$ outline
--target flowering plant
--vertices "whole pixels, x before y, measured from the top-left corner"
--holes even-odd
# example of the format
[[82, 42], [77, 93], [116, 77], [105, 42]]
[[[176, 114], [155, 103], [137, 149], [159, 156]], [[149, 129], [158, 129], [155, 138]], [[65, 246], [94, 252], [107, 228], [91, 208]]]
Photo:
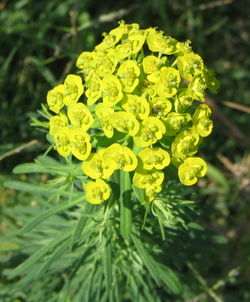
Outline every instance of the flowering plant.
[[[60, 289], [60, 301], [162, 301], [159, 296], [158, 289], [169, 295], [185, 295], [180, 277], [180, 268], [187, 264], [181, 257], [176, 257], [176, 247], [181, 242], [181, 248], [190, 256], [196, 243], [197, 225], [191, 223], [196, 213], [193, 209], [193, 202], [186, 199], [187, 186], [191, 186], [207, 173], [206, 161], [196, 155], [203, 139], [211, 133], [213, 125], [209, 106], [203, 103], [206, 88], [216, 91], [218, 83], [211, 70], [206, 68], [201, 57], [193, 52], [189, 42], [179, 42], [154, 28], [140, 29], [138, 24], [125, 24], [122, 20], [117, 27], [109, 32], [93, 51], [83, 51], [77, 59], [78, 74], [69, 74], [63, 83], [50, 90], [47, 95], [47, 106], [43, 105], [42, 113], [50, 122], [44, 122], [33, 119], [34, 125], [46, 127], [48, 140], [53, 148], [66, 160], [62, 162], [45, 155], [39, 156], [35, 163], [22, 164], [15, 168], [14, 173], [46, 173], [54, 176], [43, 187], [16, 181], [7, 184], [12, 188], [39, 194], [39, 206], [44, 205], [43, 212], [37, 215], [21, 228], [17, 235], [28, 235], [28, 244], [36, 237], [36, 252], [31, 249], [30, 256], [8, 275], [12, 277], [21, 276], [18, 287], [23, 288], [43, 277], [43, 287]], [[34, 228], [43, 222], [40, 231]], [[159, 223], [159, 230], [155, 224], [155, 216]], [[177, 274], [171, 266], [179, 268]], [[27, 253], [26, 244], [22, 253]], [[38, 300], [47, 301], [47, 296]], [[51, 301], [59, 299], [51, 296]], [[54, 214], [53, 222], [49, 219]]]
[[110, 198], [111, 192], [110, 181], [115, 171], [121, 171], [121, 183], [132, 181], [132, 187], [136, 198], [143, 202], [151, 202], [159, 196], [163, 182], [168, 180], [168, 166], [172, 165], [177, 169], [180, 182], [187, 186], [195, 184], [199, 177], [203, 177], [207, 170], [206, 162], [201, 158], [196, 156], [201, 141], [212, 132], [213, 124], [210, 118], [211, 111], [208, 105], [196, 103], [204, 101], [206, 88], [216, 91], [218, 83], [211, 70], [206, 68], [201, 57], [192, 51], [190, 41], [180, 42], [154, 28], [140, 29], [138, 24], [125, 24], [122, 20], [117, 27], [105, 35], [103, 41], [92, 51], [83, 51], [77, 59], [76, 65], [79, 69], [78, 75], [69, 74], [63, 84], [58, 85], [48, 92], [47, 101], [49, 109], [56, 114], [49, 119], [49, 130], [54, 148], [63, 157], [73, 156], [82, 162], [82, 171], [91, 181], [83, 184], [87, 202], [94, 204], [99, 204]]

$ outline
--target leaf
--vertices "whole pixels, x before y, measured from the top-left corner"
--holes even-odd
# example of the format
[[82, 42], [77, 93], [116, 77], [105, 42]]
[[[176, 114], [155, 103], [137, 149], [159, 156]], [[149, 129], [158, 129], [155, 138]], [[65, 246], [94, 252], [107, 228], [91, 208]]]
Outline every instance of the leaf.
[[220, 185], [225, 189], [228, 191], [229, 189], [229, 184], [227, 180], [224, 176], [222, 172], [217, 168], [214, 166], [210, 164], [208, 164], [208, 167], [207, 176], [211, 179], [216, 182]]
[[32, 64], [36, 67], [38, 72], [43, 76], [46, 81], [53, 86], [56, 83], [55, 78], [52, 72], [46, 66], [44, 62], [37, 58], [32, 56], [30, 56], [29, 59], [31, 64]]
[[165, 266], [161, 266], [160, 273], [159, 275], [164, 284], [165, 284], [172, 293], [177, 294], [181, 294], [183, 290], [181, 283], [179, 279], [175, 273], [169, 267]]
[[147, 251], [144, 247], [141, 241], [133, 235], [132, 238], [132, 239], [139, 254], [142, 260], [142, 261], [147, 268], [153, 279], [154, 279], [158, 286], [160, 285], [160, 279], [159, 272], [157, 268], [157, 264], [152, 257]]
[[3, 77], [4, 77], [5, 73], [7, 72], [12, 60], [13, 60], [13, 58], [15, 54], [19, 47], [19, 43], [20, 44], [19, 42], [17, 46], [12, 49], [7, 58], [5, 58], [4, 62], [1, 67], [0, 76]]
[[73, 171], [79, 168], [79, 165], [69, 164], [66, 165], [59, 162], [47, 156], [39, 156], [38, 159], [31, 163], [25, 163], [17, 166], [13, 169], [13, 173], [17, 174], [32, 173], [52, 173], [65, 175], [66, 174], [72, 174], [72, 170]]
[[40, 269], [37, 273], [35, 277], [37, 277], [36, 278], [40, 276], [48, 270], [51, 265], [52, 265], [54, 261], [61, 257], [61, 256], [66, 249], [70, 246], [71, 242], [71, 237], [68, 238], [68, 239], [61, 243], [61, 245], [56, 249], [55, 250], [47, 260], [46, 258], [46, 262], [42, 265]]
[[112, 264], [111, 247], [111, 243], [107, 241], [105, 247], [104, 246], [103, 259], [104, 277], [105, 277], [106, 291], [109, 292], [109, 295], [112, 295], [112, 274]]
[[41, 166], [35, 163], [27, 163], [16, 166], [13, 170], [13, 173], [16, 174], [33, 173], [50, 173], [52, 168], [48, 167]]
[[62, 211], [74, 206], [83, 201], [83, 197], [82, 197], [69, 202], [67, 201], [49, 209], [36, 217], [32, 220], [19, 231], [18, 234], [23, 234], [31, 230], [43, 221], [55, 214]]
[[79, 219], [73, 232], [71, 247], [71, 252], [75, 244], [79, 240], [84, 227], [86, 224], [88, 218], [89, 220], [89, 217], [96, 217], [93, 215], [94, 216], [89, 215], [93, 209], [92, 205], [91, 205], [87, 203], [84, 208], [84, 215], [82, 215]]
[[227, 244], [229, 241], [227, 238], [221, 235], [214, 235], [212, 236], [213, 242], [214, 242], [218, 244]]
[[41, 248], [35, 253], [31, 256], [25, 261], [21, 264], [15, 269], [9, 273], [9, 276], [12, 277], [18, 276], [19, 274], [23, 273], [29, 268], [37, 262], [39, 262], [39, 260], [51, 250], [55, 248], [57, 245], [71, 237], [71, 231], [68, 231], [61, 236], [55, 240], [53, 240], [48, 244], [47, 244]]
[[4, 182], [4, 187], [6, 187], [15, 190], [33, 193], [45, 195], [49, 195], [61, 193], [59, 194], [63, 196], [68, 196], [72, 195], [76, 197], [77, 196], [84, 194], [82, 193], [75, 193], [64, 191], [63, 190], [59, 191], [58, 189], [52, 189], [47, 186], [35, 185], [27, 183], [20, 181], [8, 181]]
[[137, 250], [142, 259], [143, 262], [147, 268], [151, 275], [158, 285], [162, 284], [162, 283], [166, 286], [167, 286], [170, 291], [175, 294], [181, 294], [183, 289], [180, 281], [176, 274], [168, 267], [162, 264], [157, 262], [147, 251], [144, 247], [141, 241], [134, 236], [132, 236], [132, 238], [135, 244]]

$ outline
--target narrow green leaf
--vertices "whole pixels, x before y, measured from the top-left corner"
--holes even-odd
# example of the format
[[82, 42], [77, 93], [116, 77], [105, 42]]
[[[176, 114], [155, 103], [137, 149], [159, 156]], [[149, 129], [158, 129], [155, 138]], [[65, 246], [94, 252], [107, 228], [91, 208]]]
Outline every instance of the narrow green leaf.
[[141, 241], [137, 237], [133, 235], [132, 238], [132, 239], [139, 254], [142, 260], [152, 277], [159, 286], [160, 284], [160, 278], [157, 264], [152, 257], [147, 251], [144, 247]]
[[12, 49], [7, 58], [5, 58], [4, 62], [1, 67], [0, 75], [3, 77], [5, 76], [3, 75], [7, 72], [11, 62], [15, 54], [18, 49], [20, 43], [19, 42], [17, 46]]
[[78, 166], [80, 165], [72, 165], [74, 164], [68, 165], [62, 164], [45, 156], [44, 155], [44, 160], [43, 157], [39, 157], [35, 162], [21, 164], [17, 166], [13, 169], [13, 173], [17, 174], [30, 173], [49, 173], [60, 174], [64, 175], [67, 174], [71, 174], [73, 170], [75, 170], [80, 167]]
[[37, 262], [39, 262], [43, 256], [47, 254], [49, 251], [54, 249], [57, 245], [71, 237], [71, 231], [67, 231], [69, 232], [65, 233], [57, 239], [56, 240], [52, 240], [49, 244], [44, 245], [42, 248], [38, 249], [38, 251], [31, 256], [24, 262], [18, 266], [18, 267], [9, 273], [9, 276], [12, 277], [18, 276], [19, 274], [23, 273], [29, 268]]
[[[85, 301], [90, 301], [90, 297], [91, 289], [93, 288], [93, 284], [92, 282], [95, 271], [95, 267], [94, 267], [93, 266], [91, 273], [89, 275], [89, 279], [87, 284], [86, 289], [84, 292]], [[95, 266], [95, 263], [94, 265]]]
[[181, 283], [179, 279], [175, 273], [168, 267], [162, 265], [160, 269], [160, 273], [159, 275], [162, 281], [165, 285], [172, 293], [177, 294], [181, 294], [183, 290]]
[[53, 74], [50, 70], [50, 69], [46, 67], [45, 63], [41, 60], [35, 57], [31, 56], [29, 58], [31, 64], [32, 64], [36, 67], [38, 72], [43, 76], [46, 81], [48, 81], [49, 84], [54, 85], [55, 85], [55, 78]]
[[216, 182], [220, 185], [226, 190], [228, 191], [229, 189], [229, 184], [227, 180], [223, 174], [219, 169], [214, 166], [210, 164], [208, 164], [208, 167], [207, 176], [211, 179]]
[[51, 168], [47, 167], [44, 167], [39, 165], [35, 163], [27, 163], [16, 166], [13, 170], [14, 175], [15, 174], [32, 173], [47, 173], [51, 172]]
[[144, 278], [144, 276], [141, 276], [139, 273], [136, 277], [136, 280], [135, 280], [143, 290], [141, 294], [143, 296], [145, 296], [143, 300], [145, 301], [145, 300], [149, 302], [153, 301], [155, 302], [159, 299], [155, 296], [155, 294], [152, 288], [149, 287], [150, 284], [152, 286], [151, 282], [149, 285], [147, 282]]
[[86, 224], [87, 220], [91, 217], [96, 217], [91, 215], [90, 216], [92, 209], [93, 211], [93, 206], [87, 203], [86, 202], [84, 209], [84, 215], [81, 216], [78, 221], [75, 228], [73, 233], [71, 247], [71, 252], [74, 246], [76, 242], [77, 243], [80, 238], [82, 232], [84, 227]]
[[132, 228], [132, 211], [131, 194], [132, 186], [131, 188], [131, 183], [130, 174], [127, 172], [121, 170], [120, 173], [120, 229], [121, 233], [124, 238], [124, 239], [128, 240], [130, 236]]
[[40, 276], [48, 270], [51, 265], [52, 265], [54, 261], [61, 257], [61, 256], [66, 249], [70, 246], [71, 241], [71, 237], [69, 238], [63, 242], [61, 244], [51, 255], [42, 266], [38, 272], [37, 271], [36, 278]]
[[81, 197], [69, 202], [68, 201], [60, 204], [49, 209], [36, 217], [23, 227], [18, 233], [19, 234], [23, 234], [31, 230], [43, 221], [50, 217], [51, 216], [57, 213], [67, 209], [76, 205], [83, 201], [83, 197]]
[[[35, 185], [28, 183], [27, 183], [20, 181], [8, 181], [4, 182], [4, 187], [6, 187], [15, 190], [21, 191], [28, 192], [45, 195], [49, 195], [61, 193], [59, 194], [63, 196], [67, 196], [71, 195], [71, 192], [61, 190], [60, 193], [58, 189], [52, 189], [45, 185], [41, 186], [42, 185]], [[74, 195], [72, 196], [78, 196], [81, 194], [76, 192], [72, 194]]]
[[112, 291], [113, 293], [112, 286], [112, 264], [111, 247], [110, 242], [107, 241], [103, 252], [103, 261], [104, 267], [103, 265], [104, 270], [104, 274], [106, 287], [106, 291], [109, 292], [109, 301], [113, 300], [112, 299]]

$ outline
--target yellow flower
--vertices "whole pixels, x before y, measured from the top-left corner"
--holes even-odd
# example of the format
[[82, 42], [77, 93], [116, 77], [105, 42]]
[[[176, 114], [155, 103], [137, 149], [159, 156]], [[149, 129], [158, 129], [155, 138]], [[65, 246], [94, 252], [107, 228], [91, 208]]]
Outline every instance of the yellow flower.
[[196, 131], [190, 130], [186, 130], [179, 133], [174, 140], [171, 146], [171, 148], [172, 154], [174, 158], [183, 160], [187, 157], [194, 155], [198, 150], [199, 136]]
[[147, 198], [146, 199], [145, 201], [148, 202], [152, 202], [155, 198], [157, 193], [161, 192], [162, 188], [162, 186], [160, 185], [150, 185], [152, 186], [147, 186], [145, 189], [145, 193]]
[[159, 79], [156, 83], [156, 92], [159, 96], [167, 98], [171, 97], [177, 93], [177, 89], [179, 85], [181, 78], [180, 80], [180, 75], [178, 70], [172, 67], [162, 67], [160, 71]]
[[162, 183], [164, 179], [164, 173], [155, 169], [150, 170], [146, 170], [139, 168], [137, 168], [134, 173], [133, 180], [133, 185], [136, 187], [144, 189], [148, 188], [150, 186], [160, 186]]
[[117, 72], [117, 75], [121, 82], [123, 91], [127, 93], [132, 93], [138, 84], [139, 83], [139, 79], [138, 78], [140, 74], [140, 69], [135, 60], [125, 60], [120, 66]]
[[150, 112], [150, 108], [149, 104], [145, 98], [135, 95], [132, 94], [128, 94], [124, 96], [122, 104], [122, 108], [131, 113], [135, 115], [136, 118], [142, 119], [142, 120], [148, 116]]
[[101, 99], [102, 91], [101, 84], [101, 80], [98, 76], [94, 75], [90, 76], [86, 78], [86, 83], [85, 85], [86, 89], [85, 94], [87, 98], [87, 104], [90, 106], [94, 104], [100, 97]]
[[[63, 84], [59, 85], [48, 91], [47, 102], [49, 109], [56, 114], [49, 120], [49, 133], [52, 137], [54, 147], [61, 156], [67, 156], [72, 154], [81, 161], [83, 174], [97, 181], [86, 184], [86, 194], [88, 202], [99, 204], [110, 197], [110, 188], [102, 179], [109, 179], [116, 170], [133, 171], [133, 180], [134, 186], [144, 190], [145, 201], [153, 201], [161, 190], [164, 177], [163, 171], [170, 163], [178, 169], [180, 181], [186, 185], [194, 184], [203, 174], [206, 169], [202, 159], [194, 157], [202, 140], [212, 132], [213, 124], [210, 118], [211, 112], [210, 108], [204, 104], [197, 106], [196, 101], [204, 102], [206, 88], [216, 91], [219, 85], [212, 71], [206, 68], [201, 57], [193, 52], [189, 41], [179, 42], [173, 38], [154, 28], [140, 29], [138, 23], [128, 24], [121, 20], [118, 26], [109, 32], [103, 34], [103, 40], [91, 51], [85, 51], [80, 54], [76, 63], [82, 76], [71, 74], [67, 76]], [[91, 154], [92, 144], [95, 149]]]
[[191, 81], [188, 85], [188, 88], [192, 95], [193, 99], [203, 102], [205, 98], [205, 89], [207, 88], [206, 83], [204, 77], [203, 78], [201, 74], [198, 75], [193, 77]]
[[147, 147], [151, 145], [152, 144], [156, 143], [156, 141], [161, 139], [163, 135], [166, 131], [165, 127], [162, 121], [160, 121], [157, 117], [153, 117], [149, 116], [143, 120], [139, 131], [135, 137], [134, 136], [134, 140], [135, 144], [141, 147]]
[[192, 52], [192, 47], [190, 46], [191, 42], [192, 41], [188, 40], [184, 42], [177, 42], [176, 47], [176, 51], [178, 55], [184, 55]]
[[141, 96], [145, 98], [152, 98], [156, 96], [155, 84], [150, 83], [150, 81], [146, 80], [142, 83], [141, 92]]
[[202, 159], [198, 157], [190, 157], [186, 159], [185, 159], [183, 163], [179, 166], [178, 171], [178, 175], [180, 180], [183, 185], [189, 186], [194, 184], [198, 181], [198, 177], [202, 177], [206, 174], [207, 170], [207, 166], [205, 161]]
[[64, 106], [63, 97], [64, 90], [64, 86], [65, 85], [61, 84], [48, 91], [47, 96], [47, 102], [50, 110], [56, 113], [60, 113], [59, 112], [62, 108]]
[[200, 136], [204, 137], [208, 136], [211, 132], [213, 128], [213, 124], [212, 120], [208, 119], [211, 114], [211, 110], [208, 105], [204, 104], [200, 104], [196, 109], [192, 119], [194, 128]]
[[77, 102], [80, 97], [83, 93], [84, 90], [81, 77], [76, 75], [71, 74], [67, 76], [64, 82], [64, 103], [66, 106], [70, 106], [69, 105]]
[[110, 122], [114, 128], [121, 132], [129, 134], [131, 136], [135, 136], [139, 130], [139, 123], [138, 121], [133, 114], [128, 112], [122, 111], [117, 111], [119, 112], [114, 112], [110, 117]]
[[165, 36], [164, 37], [163, 32], [157, 31], [153, 28], [149, 30], [149, 33], [147, 37], [147, 43], [150, 50], [154, 52], [159, 52], [159, 53], [168, 55], [172, 54], [176, 52], [176, 45], [177, 41], [176, 40], [169, 36]]
[[133, 32], [137, 32], [138, 34], [139, 30], [139, 24], [136, 23], [128, 24], [123, 23], [123, 20], [122, 22], [126, 27], [126, 35], [127, 33], [129, 37]]
[[161, 97], [155, 97], [151, 99], [150, 104], [152, 112], [152, 113], [160, 118], [164, 118], [170, 112], [172, 108], [172, 104], [171, 103], [168, 99]]
[[109, 75], [105, 77], [104, 77], [101, 83], [102, 93], [104, 105], [105, 104], [112, 106], [116, 104], [121, 100], [123, 96], [122, 91], [122, 86], [120, 82], [115, 75]]
[[115, 168], [112, 167], [112, 163], [102, 160], [102, 156], [105, 151], [104, 149], [101, 150], [97, 152], [99, 153], [91, 153], [89, 157], [84, 161], [82, 165], [82, 169], [85, 174], [93, 179], [104, 178], [104, 179], [108, 179], [113, 173], [115, 169]]
[[182, 114], [180, 113], [172, 112], [168, 114], [166, 118], [163, 119], [166, 129], [166, 135], [168, 136], [172, 136], [174, 135], [181, 130], [183, 126], [186, 126], [191, 119], [191, 118], [190, 114], [186, 113]]
[[209, 106], [205, 104], [200, 104], [196, 109], [194, 114], [193, 117], [193, 121], [196, 122], [197, 122], [203, 118], [209, 118], [211, 114], [211, 110]]
[[174, 103], [175, 111], [179, 113], [183, 113], [187, 111], [188, 108], [192, 105], [194, 100], [192, 96], [192, 94], [188, 89], [184, 89], [179, 95], [175, 95], [175, 99]]
[[203, 61], [200, 56], [192, 52], [178, 57], [177, 61], [177, 65], [181, 75], [183, 78], [189, 81], [191, 81], [193, 77], [194, 76], [201, 73], [203, 69], [204, 66]]
[[96, 115], [100, 121], [101, 125], [105, 135], [109, 138], [111, 138], [113, 135], [114, 130], [112, 125], [110, 121], [110, 118], [114, 111], [111, 107], [105, 104], [101, 103], [100, 103], [96, 105], [95, 110]]
[[94, 61], [96, 53], [95, 52], [83, 51], [79, 56], [77, 60], [76, 65], [80, 70], [81, 68], [81, 72], [87, 75], [91, 73], [92, 70], [93, 72], [94, 66]]
[[87, 159], [90, 154], [91, 150], [90, 136], [83, 130], [80, 128], [71, 128], [73, 129], [69, 129], [69, 137], [71, 149], [72, 154], [78, 159], [80, 160], [84, 160]]
[[126, 31], [126, 26], [125, 28], [124, 24], [120, 24], [120, 26], [112, 30], [107, 34], [104, 34], [104, 40], [94, 48], [99, 51], [107, 50], [114, 47], [120, 40], [123, 35]]
[[136, 157], [132, 150], [127, 147], [123, 146], [119, 144], [115, 143], [116, 144], [113, 144], [103, 151], [102, 156], [103, 161], [107, 163], [105, 164], [110, 166], [115, 169], [120, 169], [127, 172], [135, 170], [137, 166], [138, 162]]
[[142, 31], [133, 31], [128, 35], [128, 39], [131, 44], [131, 53], [132, 55], [135, 54], [140, 51], [145, 41], [146, 37], [144, 33], [144, 31], [140, 30]]
[[170, 157], [168, 152], [158, 147], [154, 148], [146, 148], [139, 152], [138, 155], [141, 161], [143, 169], [150, 170], [152, 170], [154, 168], [159, 170], [163, 169], [169, 165], [170, 163]]
[[118, 61], [116, 57], [114, 55], [114, 51], [112, 50], [111, 49], [108, 53], [104, 52], [98, 53], [96, 54], [95, 63], [95, 71], [94, 69], [95, 74], [102, 78], [105, 76], [113, 73], [117, 65]]
[[90, 112], [87, 108], [83, 103], [77, 103], [68, 106], [68, 111], [67, 113], [70, 121], [72, 125], [83, 130], [87, 131], [92, 125], [94, 121], [94, 120]]
[[66, 115], [61, 113], [61, 114], [53, 116], [50, 120], [49, 123], [49, 132], [52, 136], [53, 135], [55, 131], [60, 130], [57, 128], [64, 128], [68, 126], [68, 120], [66, 116]]
[[153, 55], [149, 55], [149, 56], [144, 57], [142, 64], [143, 65], [143, 69], [146, 74], [151, 74], [157, 72], [160, 68], [162, 64], [162, 63], [161, 59]]
[[202, 119], [198, 122], [194, 124], [194, 127], [198, 134], [202, 137], [207, 137], [211, 133], [213, 128], [213, 124], [212, 120], [208, 119], [209, 118], [206, 118]]
[[62, 127], [64, 128], [60, 128], [54, 129], [52, 136], [54, 143], [55, 143], [54, 148], [58, 153], [64, 157], [66, 157], [70, 155], [71, 149], [69, 138], [69, 129], [66, 127]]
[[133, 48], [133, 43], [127, 39], [121, 42], [121, 44], [117, 45], [114, 50], [115, 50], [114, 54], [115, 56], [118, 60], [122, 60], [128, 57], [132, 54]]
[[101, 179], [97, 179], [96, 181], [92, 181], [88, 183], [83, 185], [84, 191], [85, 189], [87, 203], [88, 202], [92, 204], [100, 204], [106, 200], [108, 200], [110, 196], [111, 192], [111, 190], [109, 186], [106, 182]]

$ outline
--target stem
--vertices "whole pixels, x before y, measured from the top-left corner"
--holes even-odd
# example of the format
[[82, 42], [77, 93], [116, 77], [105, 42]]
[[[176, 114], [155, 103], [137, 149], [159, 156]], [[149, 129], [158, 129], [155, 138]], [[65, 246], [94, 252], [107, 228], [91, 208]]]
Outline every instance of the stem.
[[128, 240], [130, 236], [132, 228], [132, 214], [131, 193], [131, 189], [132, 191], [131, 183], [130, 174], [127, 172], [121, 170], [120, 173], [120, 229], [121, 233], [125, 240]]

